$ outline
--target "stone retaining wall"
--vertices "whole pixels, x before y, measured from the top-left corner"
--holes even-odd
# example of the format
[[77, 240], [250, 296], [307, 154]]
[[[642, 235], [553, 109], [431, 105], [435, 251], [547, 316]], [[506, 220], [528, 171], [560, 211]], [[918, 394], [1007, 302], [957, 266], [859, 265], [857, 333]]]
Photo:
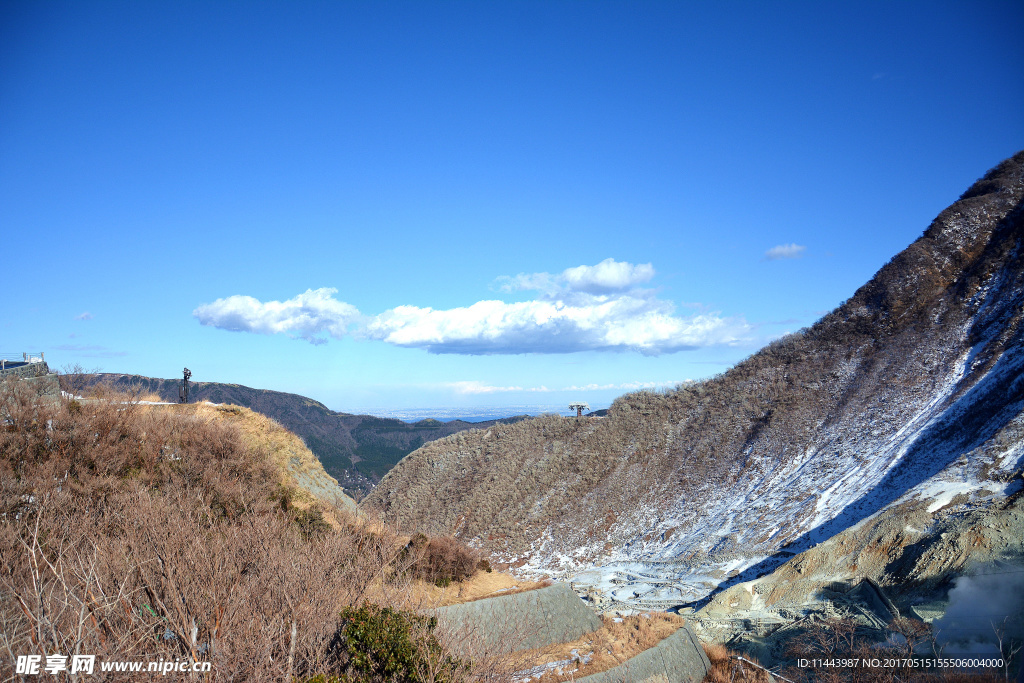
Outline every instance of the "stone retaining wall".
[[41, 376], [29, 377], [19, 381], [30, 387], [37, 393], [37, 395], [55, 399], [60, 397], [60, 388], [57, 374], [47, 374]]
[[615, 668], [578, 679], [578, 683], [698, 683], [703, 680], [712, 667], [700, 642], [688, 625], [684, 625], [673, 634], [651, 648], [637, 655]]
[[571, 641], [602, 626], [600, 618], [565, 584], [555, 584], [544, 588], [428, 610], [427, 613], [437, 617], [439, 633], [458, 654], [479, 656], [531, 649]]
[[0, 370], [0, 379], [13, 378], [20, 378], [22, 379], [50, 375], [48, 365], [44, 362], [35, 362], [25, 363], [21, 361], [12, 361], [18, 363], [15, 367], [6, 367]]
[[4, 370], [0, 375], [0, 381], [7, 382], [13, 382], [28, 387], [38, 395], [52, 399], [57, 399], [61, 396], [58, 375], [54, 373], [46, 373], [47, 368], [45, 363], [33, 363]]

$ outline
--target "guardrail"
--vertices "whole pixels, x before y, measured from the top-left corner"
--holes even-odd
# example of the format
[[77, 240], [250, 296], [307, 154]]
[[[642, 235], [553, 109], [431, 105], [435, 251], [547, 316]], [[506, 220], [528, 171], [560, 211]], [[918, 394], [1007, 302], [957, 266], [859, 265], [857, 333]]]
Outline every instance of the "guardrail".
[[44, 362], [44, 352], [39, 352], [39, 356], [34, 356], [30, 353], [22, 352], [14, 352], [0, 351], [0, 360], [4, 360], [10, 363], [18, 362], [21, 363], [31, 363]]
[[22, 353], [19, 359], [16, 354], [0, 353], [0, 377], [15, 377], [26, 378], [49, 374], [49, 369], [44, 359], [44, 355], [41, 351], [39, 356], [33, 356], [27, 353]]

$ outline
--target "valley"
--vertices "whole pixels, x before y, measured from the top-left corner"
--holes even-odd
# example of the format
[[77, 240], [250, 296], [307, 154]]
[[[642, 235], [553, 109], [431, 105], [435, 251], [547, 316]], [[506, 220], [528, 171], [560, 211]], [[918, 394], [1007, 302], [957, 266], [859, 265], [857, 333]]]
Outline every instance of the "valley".
[[[523, 420], [524, 416], [469, 422], [457, 419], [444, 422], [426, 417], [410, 424], [398, 419], [337, 412], [310, 398], [289, 393], [251, 388], [236, 384], [198, 381], [191, 383], [191, 400], [231, 404], [249, 408], [277, 421], [286, 428], [298, 435], [319, 460], [327, 472], [338, 480], [348, 493], [358, 500], [367, 494], [387, 471], [407, 454], [429, 441], [461, 431]], [[91, 373], [85, 379], [86, 383], [102, 383], [115, 389], [155, 394], [165, 401], [176, 402], [181, 380], [152, 378], [138, 375], [103, 373]]]
[[[590, 417], [524, 416], [475, 423], [422, 420], [415, 423], [334, 412], [310, 398], [227, 384], [196, 382], [195, 398], [247, 406], [293, 431], [359, 503], [360, 513], [401, 533], [456, 537], [503, 569], [528, 579], [550, 578], [568, 585], [596, 611], [610, 616], [665, 610], [682, 614], [704, 641], [726, 643], [773, 666], [785, 665], [796, 625], [848, 618], [884, 641], [900, 618], [926, 622], [949, 652], [993, 652], [981, 621], [1001, 622], [1013, 643], [1024, 639], [1024, 509], [1024, 152], [991, 170], [937, 217], [924, 233], [843, 303], [810, 327], [780, 338], [718, 376], [659, 392], [641, 391], [619, 396], [607, 411]], [[130, 375], [101, 375], [91, 380], [173, 399], [177, 382]], [[980, 613], [959, 616], [964, 591], [1000, 592]]]

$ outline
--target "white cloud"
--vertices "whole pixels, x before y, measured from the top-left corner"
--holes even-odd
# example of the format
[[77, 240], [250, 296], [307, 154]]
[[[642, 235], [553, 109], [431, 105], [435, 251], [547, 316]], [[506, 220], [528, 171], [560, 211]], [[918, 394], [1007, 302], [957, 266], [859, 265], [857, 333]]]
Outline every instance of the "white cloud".
[[232, 331], [241, 331], [265, 334], [285, 333], [316, 344], [327, 343], [320, 335], [324, 332], [339, 340], [347, 333], [349, 326], [361, 319], [360, 312], [353, 306], [332, 297], [338, 291], [330, 287], [307, 291], [283, 302], [277, 301], [262, 302], [250, 296], [236, 295], [201, 305], [192, 312], [201, 324]]
[[516, 291], [534, 291], [549, 292], [553, 293], [559, 291], [558, 277], [549, 273], [521, 273], [515, 276], [500, 276], [495, 281], [500, 284], [500, 289], [507, 292]]
[[86, 311], [74, 317], [74, 320], [83, 321], [87, 321], [93, 319], [93, 317], [90, 312]]
[[623, 290], [650, 280], [654, 275], [654, 269], [651, 263], [634, 265], [626, 262], [616, 262], [611, 257], [593, 266], [582, 265], [564, 270], [561, 277], [573, 291], [582, 291], [590, 293], [599, 293]]
[[593, 294], [605, 294], [628, 289], [634, 286], [650, 280], [655, 274], [652, 264], [633, 264], [626, 262], [618, 262], [611, 258], [592, 266], [584, 265], [565, 269], [561, 274], [555, 275], [548, 273], [522, 273], [513, 277], [505, 276], [498, 278], [503, 291], [533, 290], [552, 295], [559, 293], [582, 292]]
[[423, 348], [432, 353], [490, 354], [561, 353], [591, 350], [632, 350], [651, 355], [717, 344], [734, 344], [742, 341], [751, 328], [744, 320], [718, 317], [714, 312], [685, 317], [675, 316], [672, 303], [654, 298], [649, 292], [629, 292], [614, 296], [576, 295], [571, 302], [557, 298], [514, 303], [491, 300], [478, 302], [468, 307], [440, 310], [402, 305], [373, 318], [364, 330], [365, 336], [400, 346]]
[[689, 316], [677, 316], [672, 302], [656, 298], [654, 290], [635, 287], [654, 276], [651, 264], [633, 264], [607, 259], [596, 265], [570, 268], [557, 275], [541, 273], [505, 278], [507, 289], [539, 289], [542, 293], [534, 300], [512, 303], [495, 300], [479, 301], [469, 306], [443, 310], [408, 305], [398, 306], [371, 318], [361, 316], [357, 308], [333, 298], [334, 289], [309, 290], [293, 299], [263, 303], [252, 297], [236, 295], [199, 306], [192, 314], [203, 324], [229, 330], [268, 334], [287, 333], [315, 344], [325, 343], [322, 332], [340, 339], [355, 322], [359, 325], [353, 336], [436, 353], [475, 354], [565, 353], [591, 350], [634, 351], [651, 355], [720, 344], [732, 345], [746, 341], [752, 327], [741, 318], [724, 318], [711, 311]]
[[806, 246], [789, 243], [773, 247], [765, 252], [765, 258], [768, 260], [794, 259], [802, 257], [806, 249]]

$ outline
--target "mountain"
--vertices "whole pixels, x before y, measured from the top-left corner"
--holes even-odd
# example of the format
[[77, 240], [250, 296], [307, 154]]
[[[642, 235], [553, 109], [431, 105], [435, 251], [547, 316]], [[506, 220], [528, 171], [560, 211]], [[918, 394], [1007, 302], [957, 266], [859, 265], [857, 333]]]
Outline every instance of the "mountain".
[[[318, 401], [295, 394], [250, 388], [242, 385], [210, 382], [191, 382], [190, 387], [190, 401], [206, 401], [243, 406], [273, 419], [299, 436], [320, 461], [326, 471], [357, 497], [365, 495], [384, 474], [408, 453], [432, 440], [466, 430], [490, 427], [497, 423], [511, 423], [523, 418], [510, 418], [474, 423], [457, 420], [448, 422], [426, 419], [409, 424], [400, 420], [332, 411]], [[157, 394], [165, 401], [177, 401], [181, 379], [159, 379], [135, 375], [100, 373], [91, 379], [119, 388]]]
[[[719, 376], [662, 393], [638, 392], [617, 398], [604, 417], [583, 419], [547, 416], [444, 437], [411, 453], [386, 475], [361, 504], [401, 527], [455, 534], [522, 570], [565, 576], [619, 604], [663, 608], [704, 601], [718, 592], [798, 562], [827, 540], [887, 520], [916, 519], [898, 542], [882, 534], [894, 554], [884, 563], [862, 565], [889, 586], [922, 585], [913, 559], [937, 541], [942, 519], [974, 508], [1017, 510], [1024, 457], [1024, 267], [1022, 210], [1024, 151], [991, 170], [932, 222], [923, 235], [891, 260], [851, 298], [810, 327], [776, 341]], [[988, 557], [1024, 564], [1023, 529], [1013, 526], [1003, 546], [987, 545]], [[942, 581], [975, 562], [967, 551], [941, 563]], [[857, 575], [857, 563], [846, 556], [829, 560]]]

